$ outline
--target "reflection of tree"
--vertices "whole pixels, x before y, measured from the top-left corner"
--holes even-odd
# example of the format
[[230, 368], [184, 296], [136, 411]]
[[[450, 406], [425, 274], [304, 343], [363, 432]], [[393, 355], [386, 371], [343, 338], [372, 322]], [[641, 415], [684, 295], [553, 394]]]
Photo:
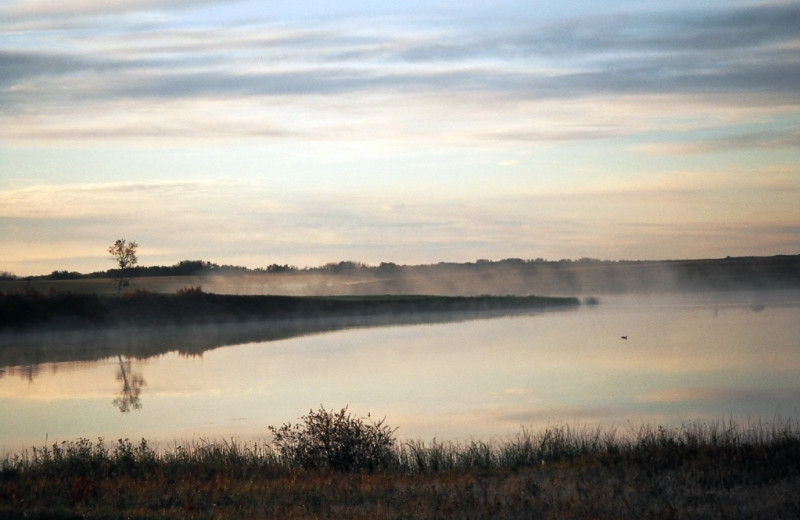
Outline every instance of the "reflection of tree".
[[113, 404], [118, 407], [121, 412], [126, 413], [132, 409], [136, 410], [141, 409], [142, 405], [140, 399], [141, 388], [146, 385], [142, 375], [133, 373], [130, 359], [123, 361], [122, 356], [118, 354], [119, 364], [120, 368], [116, 376], [117, 380], [123, 381], [123, 387], [120, 395], [113, 400]]
[[[0, 367], [0, 378], [2, 378], [6, 375], [13, 376], [18, 375], [32, 383], [34, 379], [34, 377], [38, 375], [40, 371], [40, 366], [37, 364], [27, 364], [17, 367]], [[55, 372], [55, 367], [53, 371]]]

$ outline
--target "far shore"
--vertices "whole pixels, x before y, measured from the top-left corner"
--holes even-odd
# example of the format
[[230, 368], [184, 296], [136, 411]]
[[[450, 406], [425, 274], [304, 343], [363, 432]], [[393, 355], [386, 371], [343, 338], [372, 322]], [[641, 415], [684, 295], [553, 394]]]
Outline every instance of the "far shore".
[[447, 322], [577, 308], [581, 304], [577, 298], [494, 296], [466, 297], [446, 297], [413, 295], [294, 297], [286, 296], [245, 296], [210, 294], [196, 288], [181, 291], [177, 294], [159, 294], [140, 291], [117, 298], [90, 294], [54, 293], [43, 294], [33, 291], [0, 296], [0, 366], [24, 366], [49, 362], [94, 360], [116, 355], [147, 357], [173, 351], [185, 354], [200, 354], [207, 350], [228, 345], [275, 340], [348, 328]]
[[428, 313], [457, 313], [508, 312], [578, 306], [581, 300], [573, 297], [509, 296], [489, 296], [372, 295], [356, 296], [314, 296], [238, 295], [206, 293], [199, 286], [180, 290], [175, 294], [163, 294], [140, 290], [114, 297], [91, 294], [49, 292], [44, 294], [34, 290], [0, 295], [0, 331], [75, 330], [109, 327], [239, 323], [268, 320], [319, 319], [338, 317], [371, 317], [387, 315], [401, 316]]
[[[630, 261], [605, 261], [589, 259], [555, 261], [511, 259], [495, 261], [482, 260], [472, 263], [442, 263], [427, 265], [398, 265], [386, 262], [374, 267], [352, 262], [300, 269], [288, 266], [271, 266], [265, 269], [225, 266], [199, 261], [183, 261], [171, 266], [132, 268], [128, 274], [132, 284], [127, 290], [172, 293], [188, 287], [201, 286], [204, 291], [221, 294], [305, 296], [413, 294], [460, 296], [499, 295], [582, 296], [647, 292], [765, 290], [800, 288], [800, 255], [780, 255], [768, 257], [734, 257], [698, 260]], [[89, 274], [56, 271], [48, 275], [28, 277], [0, 277], [0, 294], [32, 289], [41, 292], [49, 291], [116, 295], [118, 285], [114, 270]]]

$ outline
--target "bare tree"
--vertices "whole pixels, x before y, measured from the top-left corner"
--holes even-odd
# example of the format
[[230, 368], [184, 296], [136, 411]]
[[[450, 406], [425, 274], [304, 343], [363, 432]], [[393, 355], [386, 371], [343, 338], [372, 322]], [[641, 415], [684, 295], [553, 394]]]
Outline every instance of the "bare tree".
[[119, 297], [121, 293], [121, 289], [128, 286], [130, 280], [127, 276], [127, 270], [135, 266], [138, 262], [136, 255], [136, 251], [138, 244], [134, 241], [128, 242], [124, 239], [118, 239], [114, 244], [109, 247], [108, 251], [112, 256], [118, 267], [118, 289], [117, 296]]

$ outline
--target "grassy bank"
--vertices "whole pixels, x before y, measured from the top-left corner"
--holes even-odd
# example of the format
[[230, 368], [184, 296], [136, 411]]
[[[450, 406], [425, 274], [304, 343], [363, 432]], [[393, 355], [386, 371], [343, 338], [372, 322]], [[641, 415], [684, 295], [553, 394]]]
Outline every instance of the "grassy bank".
[[31, 450], [23, 454], [7, 455], [0, 465], [0, 518], [27, 518], [192, 518], [207, 519], [248, 518], [509, 518], [797, 518], [800, 510], [800, 429], [797, 422], [779, 421], [772, 423], [739, 423], [689, 424], [676, 428], [643, 426], [629, 431], [578, 429], [558, 425], [537, 433], [523, 431], [509, 441], [460, 444], [411, 442], [395, 444], [385, 466], [371, 472], [304, 468], [270, 444], [245, 445], [234, 442], [209, 442], [155, 451], [145, 440], [135, 444], [123, 439], [111, 444], [81, 440]]
[[498, 311], [520, 311], [554, 307], [566, 307], [579, 305], [579, 299], [530, 296], [493, 296], [459, 297], [412, 295], [292, 297], [288, 296], [248, 296], [205, 293], [198, 288], [188, 288], [173, 294], [161, 294], [138, 290], [120, 298], [90, 294], [26, 291], [0, 294], [0, 331], [11, 330], [71, 329], [131, 326], [185, 325], [276, 320], [361, 316], [400, 315], [431, 313], [474, 313]]

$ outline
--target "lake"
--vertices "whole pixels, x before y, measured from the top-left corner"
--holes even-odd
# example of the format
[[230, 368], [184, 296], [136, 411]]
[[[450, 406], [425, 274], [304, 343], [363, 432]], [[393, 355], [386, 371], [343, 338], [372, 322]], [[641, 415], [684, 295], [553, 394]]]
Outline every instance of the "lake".
[[401, 439], [476, 440], [504, 439], [519, 432], [521, 427], [536, 428], [554, 424], [616, 428], [619, 432], [647, 424], [677, 425], [694, 420], [763, 420], [800, 417], [800, 290], [763, 292], [731, 292], [601, 296], [599, 305], [466, 321], [347, 329], [215, 348], [194, 356], [172, 352], [142, 359], [115, 356], [93, 361], [72, 361], [0, 367], [0, 452], [4, 453], [80, 437], [137, 440], [142, 438], [170, 445], [203, 440], [269, 440], [267, 426], [293, 422], [312, 408], [338, 409], [347, 405], [355, 415], [385, 418]]

